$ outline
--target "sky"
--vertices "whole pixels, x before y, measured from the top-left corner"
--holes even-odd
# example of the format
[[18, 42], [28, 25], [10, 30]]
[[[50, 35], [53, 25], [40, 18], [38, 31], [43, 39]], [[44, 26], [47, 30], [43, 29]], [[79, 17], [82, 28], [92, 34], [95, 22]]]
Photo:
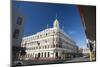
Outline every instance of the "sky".
[[31, 2], [19, 2], [13, 1], [12, 5], [12, 9], [15, 10], [17, 10], [19, 14], [20, 13], [24, 18], [24, 29], [23, 36], [26, 36], [34, 34], [37, 32], [41, 31], [47, 28], [47, 24], [49, 28], [52, 28], [53, 27], [53, 23], [55, 19], [58, 19], [60, 26], [60, 28], [64, 28], [63, 29], [76, 43], [79, 47], [85, 48], [86, 46], [86, 40], [85, 36], [86, 38], [85, 34], [82, 24], [82, 22], [79, 11], [78, 10], [76, 5], [64, 4], [55, 4], [47, 3]]

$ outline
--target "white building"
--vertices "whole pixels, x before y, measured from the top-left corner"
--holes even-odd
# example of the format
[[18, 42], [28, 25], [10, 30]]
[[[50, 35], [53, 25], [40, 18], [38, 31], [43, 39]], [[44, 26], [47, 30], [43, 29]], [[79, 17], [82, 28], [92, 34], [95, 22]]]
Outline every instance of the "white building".
[[90, 51], [89, 48], [84, 48], [82, 52], [84, 56], [89, 56]]
[[53, 25], [53, 28], [49, 28], [45, 29], [42, 31], [38, 32], [35, 34], [30, 36], [24, 37], [23, 37], [21, 46], [24, 47], [26, 47], [26, 54], [24, 58], [25, 60], [32, 59], [30, 60], [41, 59], [50, 59], [48, 60], [53, 59], [65, 59], [71, 56], [75, 56], [75, 53], [76, 55], [78, 51], [78, 47], [74, 41], [61, 29], [60, 29], [58, 20], [56, 18]]

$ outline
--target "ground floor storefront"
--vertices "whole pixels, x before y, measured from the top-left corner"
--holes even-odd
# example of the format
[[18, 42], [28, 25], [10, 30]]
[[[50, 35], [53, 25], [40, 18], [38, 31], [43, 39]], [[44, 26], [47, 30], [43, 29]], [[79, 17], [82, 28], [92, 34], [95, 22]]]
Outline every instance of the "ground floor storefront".
[[69, 53], [68, 51], [59, 49], [55, 49], [51, 50], [48, 50], [36, 51], [29, 53], [28, 53], [25, 55], [20, 57], [20, 60], [65, 60], [75, 57], [76, 53]]

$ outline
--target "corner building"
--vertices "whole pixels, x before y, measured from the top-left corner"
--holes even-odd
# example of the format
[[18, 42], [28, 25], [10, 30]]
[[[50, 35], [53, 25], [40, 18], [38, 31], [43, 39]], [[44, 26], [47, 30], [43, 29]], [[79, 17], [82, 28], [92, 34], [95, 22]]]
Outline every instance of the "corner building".
[[23, 57], [19, 58], [21, 59], [28, 60], [39, 60], [39, 59], [43, 60], [47, 59], [45, 60], [49, 60], [64, 59], [62, 60], [69, 58], [69, 57], [73, 57], [77, 54], [78, 50], [78, 47], [74, 41], [61, 29], [60, 29], [59, 25], [59, 21], [56, 19], [55, 19], [53, 24], [53, 28], [49, 28], [45, 29], [42, 31], [38, 32], [35, 34], [30, 36], [24, 37], [23, 37], [21, 45], [22, 47], [26, 47], [26, 54], [23, 59]]

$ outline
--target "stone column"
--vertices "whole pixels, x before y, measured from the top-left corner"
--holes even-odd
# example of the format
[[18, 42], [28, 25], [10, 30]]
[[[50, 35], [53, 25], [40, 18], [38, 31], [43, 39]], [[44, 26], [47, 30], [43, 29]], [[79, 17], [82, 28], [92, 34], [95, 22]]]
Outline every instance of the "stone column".
[[53, 55], [54, 59], [56, 57], [56, 53], [54, 51]]
[[58, 56], [60, 57], [61, 56], [61, 52], [59, 50], [58, 52]]

